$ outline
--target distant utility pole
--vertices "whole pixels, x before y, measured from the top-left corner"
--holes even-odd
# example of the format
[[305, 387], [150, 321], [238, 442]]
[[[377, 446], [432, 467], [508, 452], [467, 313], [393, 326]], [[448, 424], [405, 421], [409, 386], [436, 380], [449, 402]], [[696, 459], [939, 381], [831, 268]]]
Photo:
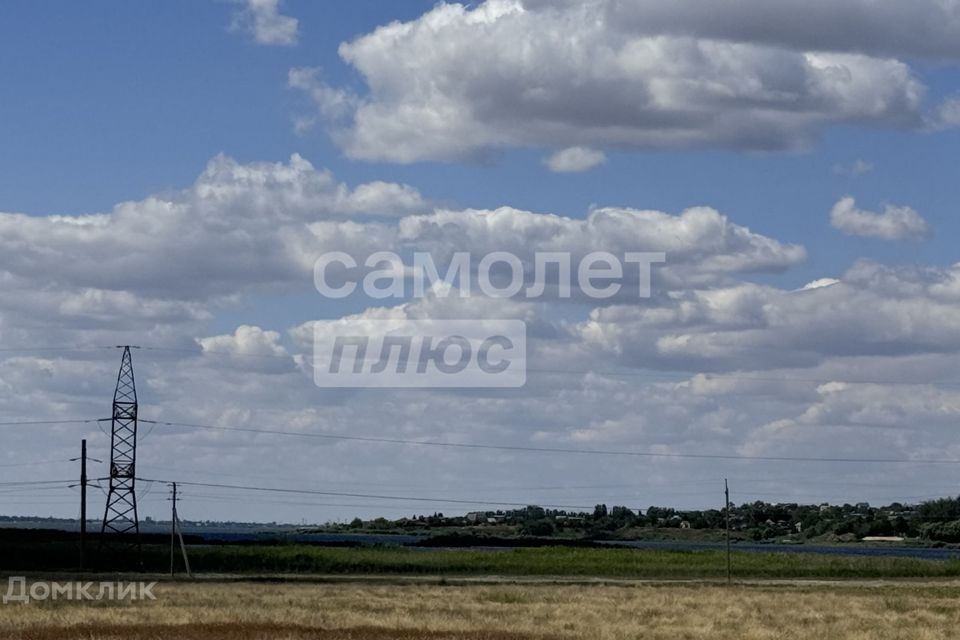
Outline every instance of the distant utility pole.
[[177, 486], [176, 482], [172, 482], [172, 493], [171, 502], [172, 506], [171, 517], [170, 546], [170, 575], [174, 576], [175, 571], [174, 558], [176, 523], [177, 515], [176, 511], [177, 497]]
[[87, 503], [86, 495], [87, 483], [87, 443], [86, 439], [82, 439], [81, 444], [81, 502], [80, 525], [80, 569], [85, 570], [86, 544], [86, 527], [87, 513], [86, 509]]
[[730, 534], [730, 502], [728, 482], [726, 478], [724, 479], [725, 491], [725, 519], [726, 541], [726, 569], [727, 583], [730, 584], [731, 580], [731, 567]]
[[172, 482], [172, 495], [171, 500], [172, 504], [171, 517], [170, 563], [170, 575], [173, 576], [175, 572], [175, 541], [178, 537], [187, 576], [191, 576], [190, 566], [179, 522], [177, 511], [177, 482]]
[[87, 489], [88, 484], [87, 465], [88, 460], [96, 462], [102, 461], [87, 456], [87, 443], [86, 439], [81, 439], [81, 455], [77, 458], [71, 458], [70, 461], [80, 461], [81, 465], [80, 482], [81, 495], [79, 533], [80, 531], [80, 552], [79, 565], [81, 570], [85, 569], [87, 565]]

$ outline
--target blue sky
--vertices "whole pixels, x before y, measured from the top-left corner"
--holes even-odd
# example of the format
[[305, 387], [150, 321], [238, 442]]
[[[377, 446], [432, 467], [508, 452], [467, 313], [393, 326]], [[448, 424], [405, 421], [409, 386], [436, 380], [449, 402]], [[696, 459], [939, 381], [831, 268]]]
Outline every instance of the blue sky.
[[[290, 67], [319, 67], [330, 84], [362, 85], [362, 78], [337, 56], [337, 45], [393, 20], [411, 20], [430, 8], [433, 2], [365, 1], [345, 3], [287, 2], [285, 7], [301, 21], [298, 47], [261, 47], [226, 29], [233, 6], [228, 2], [115, 3], [105, 14], [74, 3], [13, 3], [0, 27], [0, 72], [3, 76], [0, 169], [7, 178], [0, 184], [0, 198], [5, 210], [36, 214], [105, 212], [118, 202], [188, 185], [212, 156], [222, 152], [241, 161], [283, 160], [296, 151], [351, 184], [377, 178], [412, 184], [432, 199], [472, 207], [514, 206], [582, 218], [590, 205], [613, 205], [674, 211], [707, 203], [759, 232], [808, 246], [810, 262], [787, 276], [791, 283], [842, 272], [855, 257], [873, 257], [887, 261], [950, 264], [956, 257], [952, 241], [959, 224], [951, 209], [960, 194], [955, 155], [960, 133], [921, 134], [845, 126], [829, 127], [809, 150], [783, 153], [707, 151], [614, 151], [603, 170], [577, 175], [551, 174], [542, 164], [543, 149], [503, 149], [488, 163], [425, 162], [407, 166], [348, 160], [320, 129], [297, 134], [291, 122], [307, 108], [301, 96], [287, 88], [286, 75]], [[910, 204], [934, 226], [934, 239], [922, 245], [893, 245], [853, 239], [830, 230], [827, 212], [842, 195], [854, 195], [863, 207], [874, 208], [883, 203]], [[922, 62], [917, 69], [934, 97], [960, 92], [960, 74], [954, 69]], [[875, 169], [863, 176], [835, 175], [833, 166], [869, 161]]]
[[[271, 420], [306, 430], [394, 437], [763, 455], [791, 452], [927, 458], [954, 454], [950, 427], [960, 415], [960, 398], [949, 384], [960, 347], [960, 269], [957, 264], [960, 128], [960, 4], [922, 0], [926, 13], [893, 0], [784, 1], [816, 25], [763, 15], [762, 0], [730, 0], [703, 8], [684, 0], [557, 2], [496, 0], [468, 5], [360, 0], [349, 2], [179, 0], [161, 3], [8, 2], [0, 26], [0, 344], [26, 353], [0, 356], [0, 419], [70, 416], [100, 411], [94, 383], [115, 377], [114, 357], [29, 353], [30, 347], [134, 343], [207, 351], [205, 358], [142, 353], [145, 403], [154, 415], [193, 422], [255, 426]], [[481, 394], [360, 392], [337, 396], [315, 388], [298, 366], [310, 320], [363, 321], [385, 305], [407, 315], [445, 313], [437, 300], [323, 300], [314, 292], [310, 267], [314, 256], [371, 238], [398, 243], [397, 219], [464, 225], [442, 241], [461, 249], [496, 240], [535, 251], [543, 237], [523, 230], [541, 224], [560, 238], [615, 245], [635, 232], [652, 242], [684, 238], [655, 304], [509, 304], [489, 300], [485, 312], [525, 318], [555, 333], [534, 342], [542, 366], [597, 372], [617, 367], [664, 374], [625, 392], [622, 381], [591, 375], [563, 381], [535, 376], [523, 392]], [[658, 462], [643, 470], [585, 465], [572, 472], [564, 462], [355, 449], [344, 443], [316, 470], [307, 451], [278, 445], [269, 452], [304, 483], [453, 486], [446, 495], [469, 499], [494, 475], [504, 490], [570, 479], [570, 484], [645, 483], [642, 499], [698, 505], [708, 498], [668, 493], [673, 483], [739, 471], [787, 498], [796, 493], [802, 470]], [[252, 439], [235, 441], [157, 430], [150, 440], [155, 462], [242, 476], [257, 453]], [[17, 435], [10, 457], [72, 456], [77, 432], [64, 427], [51, 438]], [[822, 499], [850, 498], [843, 487], [883, 480], [886, 470], [824, 469]], [[579, 222], [603, 206], [629, 210], [637, 221], [612, 237]], [[554, 172], [546, 162], [555, 153], [584, 146], [606, 160], [583, 171]], [[243, 18], [255, 5], [296, 31], [266, 42]], [[937, 490], [944, 471], [923, 468], [900, 477], [908, 495]], [[380, 193], [390, 216], [350, 199], [362, 184]], [[483, 227], [497, 206], [522, 210], [505, 215], [514, 235]], [[792, 290], [828, 276], [843, 281], [801, 297]], [[860, 209], [831, 224], [831, 210], [849, 195]], [[291, 88], [290, 73], [312, 68], [309, 87]], [[900, 214], [930, 229], [929, 235], [894, 225]], [[687, 208], [717, 210], [697, 223], [681, 216]], [[252, 517], [255, 513], [233, 504], [218, 515]], [[907, 399], [897, 389], [906, 377], [920, 386]], [[729, 387], [713, 388], [705, 373], [728, 376]], [[332, 509], [310, 517], [352, 517], [354, 511]], [[417, 196], [401, 207], [395, 195], [403, 188]], [[290, 508], [277, 507], [269, 516], [296, 519]], [[667, 213], [654, 223], [633, 210]], [[568, 500], [605, 500], [571, 490]], [[699, 223], [725, 232], [696, 234]], [[893, 493], [879, 490], [865, 497], [880, 501]], [[889, 429], [865, 434], [867, 422]], [[885, 214], [887, 204], [911, 210]]]

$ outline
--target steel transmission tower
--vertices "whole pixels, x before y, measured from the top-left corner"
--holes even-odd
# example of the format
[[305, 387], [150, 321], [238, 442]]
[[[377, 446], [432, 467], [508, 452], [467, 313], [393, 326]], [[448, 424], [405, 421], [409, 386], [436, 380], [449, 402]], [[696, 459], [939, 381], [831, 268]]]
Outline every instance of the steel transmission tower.
[[[140, 546], [135, 487], [136, 450], [138, 406], [130, 346], [124, 346], [113, 403], [109, 489], [101, 532], [100, 546], [108, 545], [117, 551], [132, 552], [139, 556]], [[106, 534], [121, 534], [112, 539]]]

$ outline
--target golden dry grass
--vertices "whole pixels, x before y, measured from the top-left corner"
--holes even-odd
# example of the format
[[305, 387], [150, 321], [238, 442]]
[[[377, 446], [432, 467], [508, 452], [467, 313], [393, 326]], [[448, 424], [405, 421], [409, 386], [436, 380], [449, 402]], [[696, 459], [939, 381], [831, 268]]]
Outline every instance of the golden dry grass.
[[960, 620], [960, 585], [894, 583], [873, 585], [768, 585], [732, 586], [679, 584], [614, 586], [604, 585], [473, 585], [445, 586], [414, 584], [164, 583], [153, 589], [158, 600], [137, 602], [37, 602], [0, 606], [0, 638], [15, 640], [83, 639], [88, 640], [259, 640], [384, 640], [388, 639], [525, 640], [550, 637], [619, 640], [634, 638], [674, 640], [698, 638], [750, 640], [792, 639], [857, 640], [925, 639], [957, 637]]

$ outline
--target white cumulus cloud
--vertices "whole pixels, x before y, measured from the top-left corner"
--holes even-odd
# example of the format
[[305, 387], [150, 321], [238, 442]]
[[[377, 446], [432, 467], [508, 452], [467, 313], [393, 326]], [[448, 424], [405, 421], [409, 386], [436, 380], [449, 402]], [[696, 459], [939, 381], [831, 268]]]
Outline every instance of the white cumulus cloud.
[[606, 155], [601, 151], [579, 146], [575, 146], [560, 150], [547, 158], [545, 162], [551, 171], [562, 173], [583, 172], [596, 167], [606, 162]]
[[931, 231], [927, 222], [918, 212], [907, 206], [886, 205], [882, 213], [857, 209], [854, 197], [844, 197], [835, 204], [831, 212], [831, 223], [833, 227], [849, 235], [888, 240], [918, 240], [928, 237]]
[[297, 44], [299, 35], [299, 23], [297, 19], [280, 13], [280, 0], [240, 0], [244, 6], [235, 12], [232, 18], [230, 26], [231, 30], [244, 32], [250, 35], [257, 44], [291, 46]]
[[[809, 144], [827, 126], [842, 124], [923, 130], [952, 119], [950, 106], [928, 108], [924, 99], [925, 87], [909, 65], [914, 57], [960, 62], [960, 4], [952, 0], [925, 0], [909, 6], [892, 0], [806, 3], [792, 0], [771, 6], [755, 0], [729, 0], [705, 6], [689, 1], [624, 3], [613, 0], [566, 2], [488, 0], [475, 6], [441, 3], [415, 20], [387, 24], [340, 46], [340, 57], [358, 71], [368, 87], [363, 93], [327, 85], [316, 74], [294, 69], [289, 84], [309, 94], [335, 139], [352, 158], [403, 163], [471, 158], [514, 146], [561, 150], [580, 147], [601, 151], [608, 148], [645, 149], [717, 147], [768, 150], [795, 148]], [[585, 161], [564, 163], [561, 155], [553, 157], [559, 166], [581, 167]]]

